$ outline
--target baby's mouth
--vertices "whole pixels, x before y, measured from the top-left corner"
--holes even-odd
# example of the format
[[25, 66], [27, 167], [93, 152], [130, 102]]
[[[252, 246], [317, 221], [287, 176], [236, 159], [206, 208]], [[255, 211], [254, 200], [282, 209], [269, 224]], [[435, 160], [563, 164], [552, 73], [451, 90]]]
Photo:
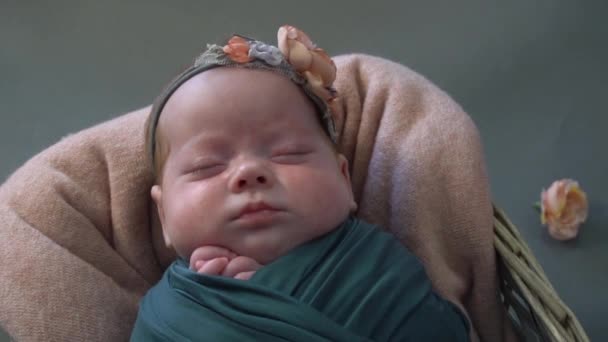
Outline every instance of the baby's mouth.
[[253, 202], [248, 204], [242, 208], [239, 214], [239, 217], [261, 212], [266, 212], [279, 211], [279, 209], [268, 204], [264, 202]]
[[243, 207], [235, 218], [236, 220], [243, 221], [256, 225], [262, 225], [266, 224], [271, 223], [282, 210], [274, 206], [268, 204], [264, 202], [252, 202]]

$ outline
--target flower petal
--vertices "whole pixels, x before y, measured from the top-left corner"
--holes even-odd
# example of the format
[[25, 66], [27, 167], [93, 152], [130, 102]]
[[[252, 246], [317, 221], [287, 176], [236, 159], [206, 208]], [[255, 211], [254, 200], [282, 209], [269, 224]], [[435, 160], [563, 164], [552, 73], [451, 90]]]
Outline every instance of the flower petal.
[[288, 31], [286, 27], [287, 26], [284, 26], [280, 27], [277, 33], [277, 37], [278, 47], [281, 52], [285, 57], [285, 58], [289, 60], [290, 52], [288, 45]]
[[290, 53], [288, 61], [298, 72], [302, 72], [308, 70], [312, 62], [313, 57], [310, 51], [300, 42], [291, 40], [288, 43]]
[[316, 51], [316, 49], [312, 55], [311, 72], [318, 74], [323, 81], [323, 86], [331, 86], [335, 80], [336, 74], [336, 67], [332, 60], [330, 59], [324, 51]]

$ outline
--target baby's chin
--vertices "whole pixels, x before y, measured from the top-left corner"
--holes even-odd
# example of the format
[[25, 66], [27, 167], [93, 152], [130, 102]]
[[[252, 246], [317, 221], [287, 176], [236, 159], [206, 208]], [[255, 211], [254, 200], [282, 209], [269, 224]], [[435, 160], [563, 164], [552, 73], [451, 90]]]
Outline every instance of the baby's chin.
[[287, 254], [297, 246], [286, 245], [288, 244], [278, 245], [273, 245], [266, 243], [262, 244], [256, 245], [243, 249], [243, 253], [238, 253], [236, 254], [247, 256], [255, 260], [262, 265], [266, 265]]
[[262, 265], [266, 265], [287, 254], [297, 247], [325, 235], [333, 230], [333, 228], [317, 231], [313, 234], [309, 234], [305, 236], [293, 237], [265, 237], [267, 238], [258, 237], [252, 238], [239, 249], [239, 251], [235, 251], [237, 254], [247, 256], [255, 260]]

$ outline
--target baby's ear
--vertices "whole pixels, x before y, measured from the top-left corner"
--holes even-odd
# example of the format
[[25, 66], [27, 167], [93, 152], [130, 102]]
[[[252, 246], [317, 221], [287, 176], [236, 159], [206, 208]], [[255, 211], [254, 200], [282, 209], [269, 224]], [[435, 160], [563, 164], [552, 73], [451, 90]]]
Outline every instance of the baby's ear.
[[155, 203], [157, 208], [158, 214], [161, 224], [163, 236], [164, 241], [166, 246], [170, 248], [171, 247], [171, 243], [169, 235], [167, 233], [165, 222], [164, 209], [162, 205], [162, 188], [158, 185], [154, 185], [151, 189], [151, 196]]
[[338, 160], [338, 164], [340, 169], [340, 172], [344, 179], [345, 180], [349, 195], [351, 213], [353, 213], [357, 210], [358, 206], [354, 198], [354, 195], [350, 175], [348, 159], [342, 154], [337, 155]]

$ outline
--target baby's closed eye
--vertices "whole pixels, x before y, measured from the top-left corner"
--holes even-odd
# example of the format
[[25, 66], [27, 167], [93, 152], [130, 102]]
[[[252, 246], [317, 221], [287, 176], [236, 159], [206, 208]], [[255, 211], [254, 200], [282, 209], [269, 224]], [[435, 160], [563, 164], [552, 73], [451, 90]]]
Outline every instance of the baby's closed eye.
[[205, 161], [194, 164], [186, 170], [188, 171], [185, 173], [198, 179], [202, 178], [206, 178], [214, 176], [224, 171], [227, 165], [224, 162], [212, 160], [208, 160], [210, 161]]
[[271, 160], [278, 163], [290, 164], [302, 162], [306, 160], [307, 156], [312, 153], [312, 149], [304, 147], [294, 146], [296, 147], [288, 147], [277, 149], [272, 153]]

